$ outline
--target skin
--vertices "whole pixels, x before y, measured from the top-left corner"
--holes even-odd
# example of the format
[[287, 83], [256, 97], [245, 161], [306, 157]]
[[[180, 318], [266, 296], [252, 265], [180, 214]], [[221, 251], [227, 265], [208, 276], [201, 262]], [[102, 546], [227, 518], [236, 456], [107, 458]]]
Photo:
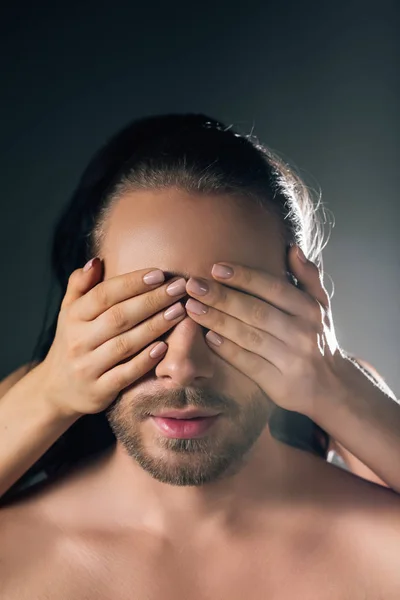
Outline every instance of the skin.
[[[380, 477], [370, 469], [361, 461], [351, 453], [341, 444], [333, 440], [331, 442], [329, 450], [335, 451], [344, 461], [347, 467], [352, 473], [382, 486], [389, 487]], [[392, 392], [382, 377], [375, 368], [368, 362], [358, 357], [357, 356], [357, 361], [380, 382], [385, 388], [388, 394], [392, 396]]]
[[[71, 426], [75, 419], [61, 419], [52, 411], [48, 409], [47, 403], [43, 403], [42, 385], [39, 389], [39, 397], [35, 399], [31, 387], [27, 390], [20, 387], [16, 388], [16, 383], [21, 380], [26, 383], [28, 366], [27, 364], [12, 373], [0, 383], [0, 399], [5, 398], [0, 404], [0, 420], [3, 425], [3, 433], [0, 437], [2, 445], [0, 452], [2, 456], [0, 474], [0, 497], [12, 486], [62, 433]], [[331, 451], [336, 452], [344, 461], [347, 469], [354, 474], [384, 486], [390, 487], [363, 463], [352, 454], [342, 445], [331, 439], [328, 455], [328, 461], [332, 462]], [[358, 360], [362, 365], [384, 384], [383, 380], [373, 367], [364, 361]], [[391, 394], [391, 390], [386, 386], [387, 393]], [[34, 405], [36, 410], [31, 410]]]
[[[400, 596], [400, 562], [395, 551], [400, 541], [400, 512], [398, 498], [391, 491], [355, 477], [314, 456], [276, 441], [269, 433], [267, 422], [273, 403], [254, 382], [212, 352], [204, 339], [205, 329], [188, 316], [163, 337], [169, 349], [156, 368], [120, 394], [107, 413], [117, 439], [116, 445], [33, 497], [3, 511], [0, 521], [3, 533], [0, 549], [0, 580], [5, 581], [7, 600], [116, 598], [201, 600], [208, 598], [250, 599], [324, 598], [395, 598]], [[279, 277], [285, 278], [284, 249], [275, 221], [259, 208], [234, 201], [229, 197], [192, 196], [176, 190], [130, 192], [121, 198], [111, 213], [103, 249], [105, 279], [154, 264], [169, 274], [209, 278], [213, 263], [226, 260], [265, 270]], [[222, 410], [222, 416], [205, 437], [185, 442], [164, 438], [145, 415], [167, 407], [179, 408], [188, 405]]]

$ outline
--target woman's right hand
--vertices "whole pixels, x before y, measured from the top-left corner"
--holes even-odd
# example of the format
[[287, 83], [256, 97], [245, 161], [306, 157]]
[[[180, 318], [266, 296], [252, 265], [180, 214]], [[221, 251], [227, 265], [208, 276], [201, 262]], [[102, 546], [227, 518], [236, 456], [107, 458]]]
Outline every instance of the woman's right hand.
[[[148, 346], [151, 342], [174, 326], [187, 315], [183, 304], [176, 301], [186, 295], [186, 279], [176, 278], [161, 285], [165, 278], [161, 270], [155, 269], [160, 277], [159, 282], [147, 284], [142, 278], [155, 270], [149, 268], [131, 272], [101, 281], [102, 263], [97, 257], [88, 271], [77, 269], [70, 276], [66, 293], [63, 299], [58, 317], [56, 333], [48, 354], [37, 367], [45, 395], [60, 413], [66, 416], [79, 416], [101, 412], [109, 406], [121, 391], [152, 369], [165, 353], [167, 346], [164, 341]], [[167, 291], [173, 282], [175, 294], [171, 296]], [[153, 349], [162, 350], [154, 357], [149, 354]]]

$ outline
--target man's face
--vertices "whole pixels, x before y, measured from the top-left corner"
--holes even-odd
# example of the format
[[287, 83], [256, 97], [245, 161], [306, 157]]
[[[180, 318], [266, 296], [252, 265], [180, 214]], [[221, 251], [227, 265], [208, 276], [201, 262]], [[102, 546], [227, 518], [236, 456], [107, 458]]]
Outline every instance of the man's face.
[[[168, 344], [167, 352], [155, 368], [122, 392], [108, 410], [107, 417], [117, 440], [132, 458], [155, 479], [168, 484], [197, 486], [232, 475], [240, 470], [249, 452], [267, 424], [272, 405], [271, 401], [254, 382], [215, 354], [208, 346], [204, 338], [207, 330], [187, 316], [162, 337]], [[102, 254], [104, 259], [105, 279], [143, 268], [159, 268], [168, 273], [188, 273], [192, 276], [212, 280], [211, 270], [214, 263], [228, 261], [267, 271], [285, 279], [284, 247], [276, 220], [250, 201], [239, 201], [229, 196], [191, 195], [175, 189], [153, 191], [135, 191], [124, 195], [114, 206], [109, 219]], [[148, 415], [164, 409], [182, 409], [189, 406], [221, 413], [211, 427], [200, 437], [185, 439], [165, 437]]]

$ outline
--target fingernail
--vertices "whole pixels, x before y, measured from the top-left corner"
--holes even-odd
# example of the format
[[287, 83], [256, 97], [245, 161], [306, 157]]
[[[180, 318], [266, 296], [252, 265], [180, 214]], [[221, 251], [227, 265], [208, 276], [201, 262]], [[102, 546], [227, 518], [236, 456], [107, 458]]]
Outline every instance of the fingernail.
[[207, 283], [203, 280], [202, 279], [190, 278], [187, 283], [187, 290], [197, 295], [202, 296], [207, 294], [209, 290]]
[[97, 257], [95, 257], [91, 259], [84, 265], [83, 270], [85, 272], [89, 271], [92, 267], [95, 259]]
[[302, 263], [307, 263], [307, 260], [302, 250], [298, 245], [296, 249], [296, 250], [298, 258], [299, 258]]
[[143, 276], [143, 281], [148, 285], [150, 285], [163, 282], [165, 278], [163, 271], [162, 271], [158, 269], [150, 272]]
[[179, 302], [172, 306], [164, 312], [164, 318], [169, 321], [169, 320], [173, 320], [178, 317], [182, 315], [185, 311], [183, 305]]
[[164, 354], [167, 348], [167, 344], [164, 342], [160, 342], [149, 352], [150, 356], [154, 358], [158, 358]]
[[187, 309], [195, 314], [200, 315], [206, 314], [208, 311], [208, 307], [194, 299], [190, 298], [186, 303], [185, 306]]
[[183, 294], [186, 292], [186, 279], [182, 278], [175, 281], [169, 285], [166, 289], [167, 294], [171, 296], [175, 296]]
[[214, 276], [226, 279], [232, 277], [233, 275], [233, 270], [232, 268], [225, 265], [219, 264], [214, 264], [211, 272]]
[[219, 335], [214, 332], [210, 330], [205, 336], [208, 341], [213, 344], [217, 346], [219, 346], [222, 344], [223, 340]]

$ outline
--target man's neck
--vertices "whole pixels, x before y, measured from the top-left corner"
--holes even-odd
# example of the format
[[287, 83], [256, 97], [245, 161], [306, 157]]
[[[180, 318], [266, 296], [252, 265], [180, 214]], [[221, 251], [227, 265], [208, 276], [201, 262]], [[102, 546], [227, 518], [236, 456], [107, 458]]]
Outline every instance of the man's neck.
[[325, 460], [274, 440], [267, 427], [257, 441], [240, 469], [236, 474], [202, 486], [184, 487], [168, 485], [153, 478], [136, 463], [119, 442], [82, 471], [78, 478], [82, 480], [82, 491], [87, 498], [88, 506], [96, 506], [95, 510], [106, 527], [113, 527], [113, 522], [126, 528], [145, 528], [163, 536], [178, 535], [190, 529], [228, 530], [261, 510], [276, 514], [281, 511], [293, 510], [296, 502], [309, 496], [311, 489], [315, 485], [319, 470], [325, 466]]

